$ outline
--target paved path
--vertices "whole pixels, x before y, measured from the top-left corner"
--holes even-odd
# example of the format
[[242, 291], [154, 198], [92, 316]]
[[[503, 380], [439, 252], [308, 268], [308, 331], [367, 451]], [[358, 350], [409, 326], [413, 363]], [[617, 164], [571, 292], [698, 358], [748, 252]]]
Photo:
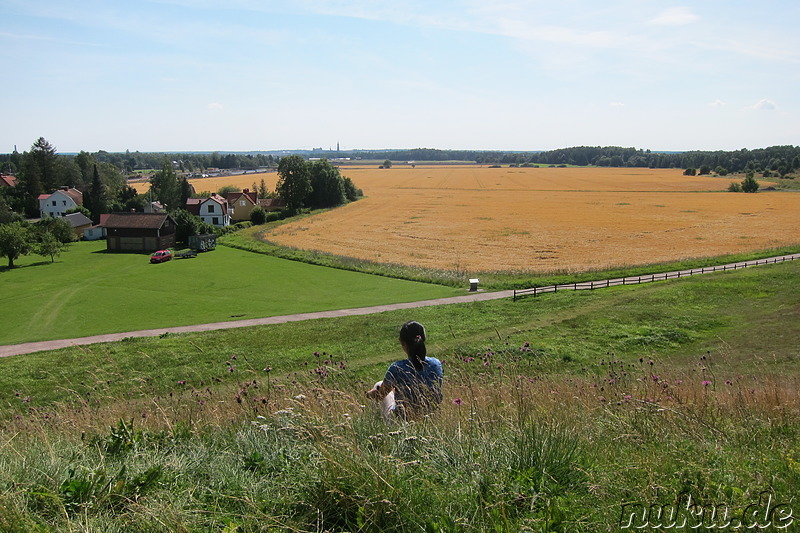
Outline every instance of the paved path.
[[727, 264], [714, 267], [606, 280], [537, 288], [536, 293], [531, 289], [513, 291], [481, 292], [446, 298], [359, 308], [335, 310], [223, 322], [98, 335], [80, 338], [35, 342], [13, 345], [0, 346], [0, 357], [24, 354], [73, 346], [119, 341], [125, 338], [153, 337], [168, 333], [197, 332], [275, 324], [323, 318], [366, 315], [396, 310], [509, 298], [514, 298], [527, 294], [538, 294], [560, 290], [574, 290], [593, 289], [623, 284], [641, 283], [689, 276], [723, 270], [733, 270], [747, 267], [800, 259], [800, 253], [764, 259]]

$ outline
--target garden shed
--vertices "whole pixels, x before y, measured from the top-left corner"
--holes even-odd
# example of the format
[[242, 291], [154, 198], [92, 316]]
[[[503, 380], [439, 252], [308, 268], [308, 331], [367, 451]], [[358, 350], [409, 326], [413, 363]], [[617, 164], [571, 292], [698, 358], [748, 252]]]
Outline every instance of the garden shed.
[[105, 221], [105, 226], [107, 234], [107, 250], [114, 251], [151, 252], [176, 246], [176, 222], [168, 213], [111, 213]]

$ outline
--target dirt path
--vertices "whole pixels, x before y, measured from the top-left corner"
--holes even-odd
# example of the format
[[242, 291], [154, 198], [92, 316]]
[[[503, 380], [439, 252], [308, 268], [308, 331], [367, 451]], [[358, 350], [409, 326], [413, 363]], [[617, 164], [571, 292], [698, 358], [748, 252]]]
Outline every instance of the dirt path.
[[[119, 333], [105, 334], [79, 338], [35, 342], [12, 345], [0, 346], [0, 357], [12, 356], [73, 346], [119, 341], [125, 338], [153, 337], [168, 333], [178, 333], [197, 332], [265, 325], [277, 324], [314, 319], [365, 315], [397, 310], [415, 308], [517, 297], [524, 293], [532, 294], [532, 292], [507, 290], [494, 292], [477, 292], [462, 296], [368, 307], [315, 312], [233, 321], [173, 327]], [[585, 290], [625, 284], [625, 280], [646, 282], [645, 278], [653, 277], [652, 281], [677, 278], [723, 270], [732, 270], [787, 261], [800, 260], [800, 253], [758, 260], [733, 263], [712, 268], [697, 269], [609, 280], [601, 280], [576, 284], [537, 288], [538, 293], [553, 292], [557, 290]]]

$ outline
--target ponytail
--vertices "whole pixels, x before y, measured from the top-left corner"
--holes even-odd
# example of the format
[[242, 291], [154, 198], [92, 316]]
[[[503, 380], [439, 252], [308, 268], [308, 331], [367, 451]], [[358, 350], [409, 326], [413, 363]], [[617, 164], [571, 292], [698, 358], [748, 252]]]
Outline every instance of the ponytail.
[[409, 321], [402, 326], [400, 330], [400, 341], [404, 343], [407, 347], [409, 358], [416, 370], [422, 369], [426, 359], [427, 351], [425, 343], [426, 339], [425, 328], [419, 323], [415, 321]]

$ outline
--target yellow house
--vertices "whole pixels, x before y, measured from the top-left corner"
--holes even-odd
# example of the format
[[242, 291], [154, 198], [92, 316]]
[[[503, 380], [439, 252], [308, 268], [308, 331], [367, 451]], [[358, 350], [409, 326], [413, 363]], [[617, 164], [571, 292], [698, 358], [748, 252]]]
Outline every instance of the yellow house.
[[241, 192], [231, 192], [226, 194], [226, 199], [232, 212], [231, 219], [232, 222], [249, 220], [251, 211], [258, 203], [257, 192], [252, 192], [248, 189], [245, 189]]

